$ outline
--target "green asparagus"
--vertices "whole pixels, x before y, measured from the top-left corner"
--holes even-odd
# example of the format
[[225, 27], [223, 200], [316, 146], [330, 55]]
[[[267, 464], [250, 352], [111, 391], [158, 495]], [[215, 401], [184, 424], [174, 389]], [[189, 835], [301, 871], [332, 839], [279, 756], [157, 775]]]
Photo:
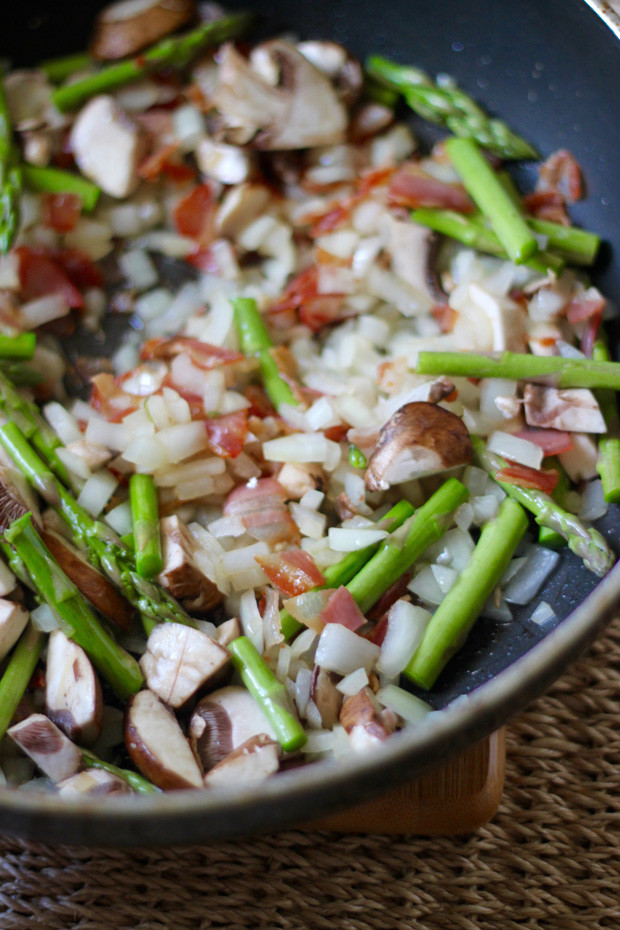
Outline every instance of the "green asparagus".
[[12, 523], [4, 535], [7, 542], [14, 548], [26, 567], [38, 598], [51, 607], [63, 631], [83, 649], [118, 696], [125, 699], [140, 689], [144, 680], [137, 661], [116, 643], [100, 623], [85, 599], [56, 562], [33, 527], [31, 515], [28, 513]]
[[2, 73], [0, 69], [0, 253], [8, 252], [16, 236], [19, 224], [19, 208], [22, 185], [22, 174], [17, 150], [13, 138], [13, 129], [3, 84]]
[[508, 159], [529, 159], [537, 157], [536, 150], [527, 142], [512, 131], [503, 121], [489, 117], [479, 105], [452, 81], [435, 82], [423, 71], [415, 67], [399, 65], [377, 55], [371, 55], [366, 62], [366, 71], [374, 81], [401, 94], [409, 107], [420, 116], [451, 131], [458, 136], [475, 139], [478, 143], [500, 157]]
[[534, 515], [537, 524], [554, 530], [565, 538], [570, 549], [583, 560], [585, 566], [595, 574], [602, 577], [608, 572], [614, 563], [615, 557], [601, 534], [593, 528], [588, 528], [574, 515], [566, 511], [551, 497], [540, 490], [523, 488], [497, 479], [496, 474], [507, 465], [498, 455], [489, 451], [483, 440], [478, 437], [472, 437], [475, 461], [482, 468], [488, 472], [510, 497], [517, 501]]
[[538, 250], [537, 239], [527, 225], [518, 208], [484, 155], [472, 139], [452, 137], [445, 142], [446, 151], [451, 161], [461, 178], [466, 189], [487, 219], [509, 257], [514, 262], [520, 264], [534, 257]]
[[30, 332], [24, 332], [15, 336], [11, 336], [0, 334], [0, 359], [31, 359], [34, 352], [36, 341], [36, 337], [34, 333]]
[[80, 175], [52, 167], [39, 167], [25, 164], [22, 169], [24, 182], [29, 187], [35, 190], [55, 194], [64, 194], [69, 193], [76, 194], [80, 199], [85, 210], [92, 211], [95, 207], [101, 193], [100, 188]]
[[52, 102], [62, 113], [76, 109], [87, 100], [99, 94], [106, 93], [140, 78], [157, 69], [173, 67], [183, 68], [199, 53], [207, 48], [237, 37], [247, 31], [255, 16], [246, 12], [239, 12], [209, 23], [204, 23], [182, 36], [166, 38], [143, 52], [138, 56], [108, 65], [93, 73], [55, 90], [52, 95]]
[[117, 776], [124, 780], [132, 789], [134, 792], [144, 794], [161, 793], [160, 789], [141, 775], [128, 769], [121, 768], [98, 758], [94, 753], [87, 749], [80, 747], [82, 754], [82, 765], [84, 769], [100, 769]]
[[161, 572], [163, 565], [157, 491], [152, 476], [144, 474], [133, 474], [130, 479], [130, 499], [135, 547], [135, 558], [137, 571], [143, 578], [152, 578]]
[[45, 74], [49, 81], [56, 83], [60, 83], [80, 71], [85, 70], [96, 64], [87, 52], [79, 52], [73, 54], [43, 61], [37, 66]]
[[273, 345], [254, 299], [246, 298], [238, 298], [233, 301], [235, 324], [239, 338], [242, 352], [249, 357], [256, 357], [259, 363], [263, 385], [267, 394], [277, 409], [283, 404], [297, 405], [297, 401], [290, 387], [282, 377], [271, 353]]
[[508, 498], [500, 505], [498, 515], [484, 526], [470, 561], [460, 574], [456, 582], [432, 616], [421, 642], [403, 673], [416, 684], [426, 689], [430, 689], [450, 658], [461, 646], [482, 609], [506, 570], [514, 552], [529, 525], [526, 514], [518, 503]]
[[558, 388], [605, 388], [620, 391], [620, 363], [593, 359], [567, 358], [560, 356], [536, 356], [531, 354], [506, 352], [477, 354], [472, 352], [435, 352], [421, 351], [418, 356], [416, 370], [418, 374], [446, 375], [481, 378], [502, 378], [528, 381]]
[[[620, 419], [618, 415], [617, 401], [614, 391], [607, 389], [601, 389], [596, 392], [596, 397], [608, 431], [599, 437], [599, 458], [597, 469], [602, 481], [605, 499], [608, 502], [620, 503]], [[605, 362], [610, 362], [610, 355], [606, 340], [602, 338], [597, 340], [593, 348], [592, 357], [594, 361]]]
[[285, 750], [291, 752], [299, 749], [307, 742], [307, 737], [302, 726], [297, 717], [292, 702], [285, 685], [278, 680], [268, 667], [250, 640], [242, 635], [228, 645], [232, 663], [241, 676], [244, 683], [271, 724], [279, 742]]
[[31, 678], [41, 653], [43, 642], [43, 635], [29, 621], [10, 657], [6, 668], [0, 680], [0, 740], [4, 737]]
[[156, 621], [171, 621], [193, 626], [194, 622], [183, 609], [164, 589], [138, 574], [132, 552], [124, 548], [112, 531], [105, 525], [91, 517], [34, 452], [16, 423], [9, 423], [0, 428], [0, 443], [29, 484], [56, 510], [70, 528], [75, 542], [81, 550], [85, 552], [93, 565], [103, 571], [122, 591], [131, 604], [144, 615]]
[[[379, 547], [378, 542], [361, 550], [348, 553], [336, 563], [326, 567], [323, 571], [325, 582], [319, 588], [336, 588], [347, 584], [358, 573]], [[414, 509], [408, 502], [403, 500], [390, 509], [379, 525], [385, 528], [389, 533], [393, 533], [409, 518], [413, 515]], [[280, 614], [281, 631], [287, 640], [304, 627], [287, 610], [281, 609]]]

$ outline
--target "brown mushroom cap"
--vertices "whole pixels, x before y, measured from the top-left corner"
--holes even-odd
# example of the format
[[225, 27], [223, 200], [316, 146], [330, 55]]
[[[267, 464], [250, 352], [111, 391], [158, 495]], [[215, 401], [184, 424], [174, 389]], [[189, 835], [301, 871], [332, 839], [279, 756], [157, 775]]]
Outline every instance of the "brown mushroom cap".
[[198, 703], [190, 720], [189, 731], [190, 742], [205, 771], [209, 770], [231, 752], [249, 739], [260, 734], [265, 734], [271, 739], [275, 739], [275, 733], [259, 706], [245, 688], [228, 686], [211, 693]]
[[469, 463], [472, 457], [472, 444], [468, 431], [460, 418], [451, 412], [435, 404], [427, 402], [413, 402], [400, 407], [381, 429], [377, 442], [368, 462], [365, 478], [366, 486], [371, 490], [385, 490], [392, 484], [431, 474]]
[[103, 718], [103, 705], [101, 689], [98, 678], [88, 657], [81, 647], [68, 638], [60, 629], [52, 631], [48, 642], [46, 672], [46, 714], [69, 738], [88, 745], [93, 744], [101, 733]]
[[265, 734], [259, 734], [250, 738], [226, 756], [205, 775], [205, 787], [230, 787], [238, 784], [246, 786], [259, 783], [279, 770], [280, 749], [279, 745]]
[[102, 60], [111, 60], [130, 56], [156, 42], [166, 35], [178, 29], [192, 19], [196, 9], [194, 0], [121, 0], [104, 8], [95, 21], [95, 28], [90, 47], [93, 57]]

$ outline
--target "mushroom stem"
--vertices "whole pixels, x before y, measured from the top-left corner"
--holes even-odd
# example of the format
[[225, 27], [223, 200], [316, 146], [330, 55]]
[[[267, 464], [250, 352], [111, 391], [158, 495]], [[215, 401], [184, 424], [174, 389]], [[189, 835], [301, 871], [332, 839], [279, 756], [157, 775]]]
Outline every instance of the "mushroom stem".
[[407, 571], [427, 548], [444, 534], [451, 522], [453, 513], [469, 496], [466, 488], [456, 479], [450, 477], [415, 514], [403, 525], [400, 546], [392, 539], [385, 540], [375, 554], [346, 586], [364, 615], [386, 590]]
[[130, 479], [130, 500], [135, 548], [136, 568], [139, 574], [146, 578], [152, 578], [162, 570], [163, 564], [157, 493], [152, 475], [144, 474], [133, 474]]
[[32, 623], [28, 623], [9, 660], [8, 664], [0, 681], [0, 740], [3, 738], [28, 685], [37, 664], [43, 645], [43, 634], [34, 627]]
[[281, 746], [287, 751], [297, 751], [307, 742], [307, 736], [295, 713], [287, 689], [275, 676], [268, 667], [250, 640], [244, 635], [230, 642], [228, 647], [233, 665], [239, 673], [244, 683], [271, 724]]
[[433, 615], [418, 648], [404, 670], [404, 674], [416, 684], [426, 689], [430, 689], [450, 658], [462, 644], [487, 600], [502, 577], [518, 544], [521, 540], [528, 526], [527, 516], [519, 504], [509, 498], [503, 501], [495, 518], [484, 525], [477, 545], [470, 561]]
[[254, 20], [254, 16], [247, 12], [240, 12], [209, 23], [204, 23], [188, 33], [177, 38], [167, 38], [147, 49], [139, 56], [107, 66], [71, 84], [56, 89], [52, 95], [52, 102], [62, 113], [76, 109], [85, 101], [99, 94], [106, 93], [137, 79], [147, 74], [154, 69], [165, 67], [183, 67], [201, 51], [210, 46], [218, 45], [245, 32]]
[[136, 660], [116, 643], [100, 624], [86, 601], [57, 564], [34, 529], [29, 513], [12, 523], [4, 537], [15, 549], [25, 565], [39, 598], [50, 606], [68, 636], [81, 646], [110, 685], [121, 698], [127, 698], [140, 689], [144, 680]]
[[[379, 544], [377, 543], [360, 550], [348, 553], [336, 563], [325, 568], [323, 574], [325, 579], [324, 588], [337, 588], [350, 582], [363, 567], [377, 550]], [[406, 501], [402, 500], [395, 505], [385, 516], [381, 522], [390, 534], [401, 526], [414, 512], [414, 508]], [[280, 621], [282, 634], [288, 640], [303, 627], [287, 610], [283, 609], [280, 612]]]

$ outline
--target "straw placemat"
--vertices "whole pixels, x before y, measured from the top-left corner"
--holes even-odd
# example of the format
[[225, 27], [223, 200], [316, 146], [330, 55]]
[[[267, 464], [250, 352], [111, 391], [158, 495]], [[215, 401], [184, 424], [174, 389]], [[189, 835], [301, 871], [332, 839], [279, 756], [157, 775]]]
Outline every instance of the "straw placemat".
[[508, 759], [505, 796], [495, 820], [472, 836], [457, 838], [388, 837], [289, 832], [270, 837], [206, 847], [159, 850], [98, 851], [75, 848], [54, 849], [9, 839], [0, 840], [0, 930], [162, 930], [211, 930], [498, 930], [617, 930], [620, 926], [620, 619], [544, 697], [509, 726]]

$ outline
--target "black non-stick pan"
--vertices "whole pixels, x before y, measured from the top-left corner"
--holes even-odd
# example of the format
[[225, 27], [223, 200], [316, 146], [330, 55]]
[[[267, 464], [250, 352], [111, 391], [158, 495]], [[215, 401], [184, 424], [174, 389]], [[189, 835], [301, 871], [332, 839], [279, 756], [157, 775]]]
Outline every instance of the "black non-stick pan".
[[[361, 57], [373, 51], [418, 65], [433, 73], [446, 72], [536, 146], [544, 158], [558, 148], [568, 148], [581, 164], [587, 184], [587, 197], [571, 210], [575, 222], [600, 233], [606, 244], [595, 272], [595, 282], [611, 300], [620, 303], [620, 110], [617, 100], [620, 83], [620, 24], [608, 7], [583, 0], [512, 0], [507, 4], [485, 0], [293, 0], [235, 3], [229, 7], [254, 7], [261, 14], [260, 35], [283, 29], [304, 37], [333, 38]], [[373, 755], [336, 764], [321, 763], [285, 774], [249, 792], [221, 795], [199, 792], [174, 793], [163, 796], [69, 803], [58, 798], [15, 791], [0, 791], [0, 829], [47, 842], [121, 845], [204, 841], [279, 828], [356, 803], [416, 774], [491, 731], [541, 693], [610, 620], [620, 598], [620, 566], [600, 584], [569, 551], [563, 551], [560, 564], [538, 597], [553, 605], [558, 621], [540, 627], [528, 620], [532, 608], [523, 608], [509, 625], [480, 619], [465, 648], [449, 664], [430, 697], [438, 709], [459, 695], [471, 695], [438, 718], [436, 726], [404, 731]], [[102, 3], [70, 0], [23, 0], [13, 6], [0, 36], [0, 53], [15, 64], [26, 64], [83, 48], [93, 15]], [[599, 526], [616, 551], [620, 551], [620, 518], [614, 505]], [[523, 167], [517, 180], [526, 189], [534, 184], [534, 168]], [[435, 140], [422, 125], [414, 124], [415, 131], [426, 141]]]

